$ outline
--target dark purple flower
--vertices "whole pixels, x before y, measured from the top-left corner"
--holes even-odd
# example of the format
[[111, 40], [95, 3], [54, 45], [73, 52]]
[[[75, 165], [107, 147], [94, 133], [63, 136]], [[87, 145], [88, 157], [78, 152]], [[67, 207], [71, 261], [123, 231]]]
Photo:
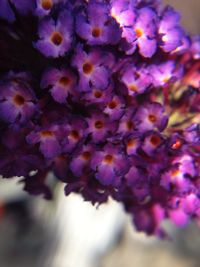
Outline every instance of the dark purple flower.
[[41, 88], [46, 88], [50, 87], [50, 91], [53, 98], [56, 102], [61, 103], [65, 103], [67, 98], [69, 94], [74, 95], [76, 94], [75, 88], [76, 84], [76, 77], [72, 71], [68, 69], [57, 69], [53, 68], [46, 71], [43, 75], [41, 82]]
[[8, 123], [13, 123], [17, 122], [21, 124], [25, 123], [26, 122], [32, 117], [36, 110], [36, 101], [37, 101], [33, 91], [32, 90], [27, 84], [21, 81], [17, 81], [11, 80], [12, 81], [5, 82], [2, 84], [0, 84], [0, 118], [4, 121]]
[[196, 170], [194, 165], [193, 158], [189, 155], [184, 155], [182, 156], [177, 158], [172, 162], [172, 166], [169, 171], [165, 172], [162, 176], [161, 181], [161, 185], [168, 190], [170, 190], [171, 185], [175, 185], [174, 186], [178, 191], [183, 192], [188, 192], [191, 190], [192, 184], [190, 180], [190, 178], [194, 178], [196, 174]]
[[107, 102], [108, 103], [109, 103], [114, 95], [112, 86], [109, 86], [107, 89], [103, 90], [92, 88], [91, 87], [91, 91], [85, 92], [81, 97], [82, 100], [84, 101], [85, 105], [98, 104], [105, 106]]
[[111, 185], [109, 184], [115, 185], [117, 186], [120, 182], [120, 178], [128, 171], [129, 167], [129, 162], [119, 147], [109, 145], [105, 147], [104, 148], [104, 149], [100, 151], [96, 151], [92, 158], [91, 162], [91, 166], [94, 171], [96, 172], [95, 176], [102, 184], [107, 185]]
[[49, 200], [52, 196], [52, 190], [55, 184], [48, 182], [55, 178], [65, 183], [65, 195], [73, 192], [81, 194], [84, 200], [98, 205], [107, 201], [109, 196], [122, 203], [126, 211], [132, 216], [137, 230], [156, 235], [163, 238], [165, 234], [161, 227], [162, 220], [168, 219], [180, 226], [185, 225], [191, 218], [200, 221], [200, 137], [199, 114], [200, 87], [199, 36], [191, 37], [179, 26], [180, 15], [170, 7], [163, 8], [160, 0], [17, 0], [0, 0], [0, 176], [6, 177], [21, 176], [26, 191], [34, 195], [42, 194]]
[[61, 1], [59, 0], [36, 0], [36, 5], [35, 14], [40, 17], [48, 15], [51, 11], [54, 5], [55, 4]]
[[69, 122], [64, 125], [62, 131], [63, 129], [63, 133], [65, 137], [66, 135], [66, 139], [64, 139], [62, 143], [63, 145], [63, 150], [68, 153], [75, 149], [80, 143], [84, 141], [87, 136], [87, 125], [86, 121], [79, 117], [71, 117], [70, 119], [69, 117]]
[[135, 109], [133, 108], [134, 109], [129, 109], [125, 111], [125, 113], [122, 118], [121, 118], [119, 122], [119, 126], [117, 132], [119, 135], [124, 136], [131, 135], [129, 134], [135, 133], [136, 129], [136, 122], [134, 118], [135, 113]]
[[33, 131], [28, 134], [26, 139], [29, 144], [34, 144], [32, 145], [39, 143], [39, 148], [41, 152], [44, 156], [45, 157], [49, 159], [49, 158], [53, 158], [61, 154], [62, 152], [62, 147], [61, 143], [60, 138], [61, 133], [60, 126], [56, 125], [53, 125], [49, 127], [45, 127], [37, 130], [37, 129]]
[[141, 139], [136, 135], [132, 134], [133, 135], [129, 135], [125, 140], [126, 150], [127, 155], [133, 155], [137, 154], [137, 149], [140, 147], [141, 143]]
[[125, 102], [123, 98], [122, 97], [114, 96], [107, 104], [104, 110], [104, 113], [108, 115], [110, 120], [112, 121], [120, 119], [125, 111]]
[[90, 167], [90, 163], [92, 159], [94, 153], [96, 149], [96, 148], [90, 145], [84, 145], [81, 150], [78, 151], [74, 154], [70, 163], [70, 168], [76, 177], [77, 175], [78, 177], [83, 175], [85, 169]]
[[115, 122], [111, 122], [107, 116], [101, 113], [96, 112], [92, 112], [92, 113], [90, 118], [87, 118], [88, 127], [87, 132], [91, 135], [93, 143], [97, 143], [105, 141], [106, 137], [110, 136], [112, 134], [116, 131], [117, 127], [117, 123]]
[[164, 111], [164, 109], [162, 105], [158, 103], [154, 102], [155, 103], [149, 103], [138, 108], [138, 109], [135, 116], [135, 121], [139, 122], [138, 123], [138, 129], [143, 132], [145, 131], [157, 129], [161, 131], [167, 126], [168, 118]]
[[121, 35], [121, 34], [120, 30], [115, 20], [110, 17], [109, 16], [109, 9], [107, 4], [99, 3], [94, 1], [89, 3], [87, 7], [87, 16], [81, 13], [77, 16], [76, 21], [76, 31], [79, 36], [84, 39], [88, 41], [86, 42], [91, 45], [114, 44], [118, 43], [120, 39]]
[[71, 16], [70, 12], [65, 10], [66, 11], [61, 12], [58, 18], [55, 22], [52, 18], [44, 18], [39, 24], [38, 30], [38, 34], [40, 39], [35, 43], [35, 47], [43, 54], [47, 57], [55, 57], [63, 56], [68, 52], [71, 47], [72, 42], [73, 26], [73, 20]]
[[157, 203], [152, 204], [154, 205], [149, 206], [149, 205], [136, 208], [133, 212], [134, 216], [133, 215], [133, 220], [137, 230], [140, 231], [144, 231], [144, 228], [147, 234], [151, 234], [153, 233], [157, 235], [162, 237], [164, 236], [164, 232], [163, 231], [160, 227], [161, 222], [165, 219], [165, 211], [161, 205]]
[[103, 90], [107, 88], [109, 81], [109, 72], [105, 63], [106, 63], [106, 58], [104, 54], [99, 50], [92, 50], [91, 52], [87, 53], [83, 50], [81, 46], [79, 45], [76, 50], [75, 56], [74, 56], [72, 61], [72, 65], [78, 69], [79, 75], [79, 80], [78, 89], [82, 92], [90, 91], [91, 89], [91, 85], [97, 89]]
[[54, 160], [50, 159], [50, 161], [46, 164], [52, 166], [52, 169], [55, 176], [62, 181], [66, 182], [66, 173], [68, 173], [69, 169], [69, 167], [70, 159], [68, 155], [64, 154], [61, 154], [56, 157], [52, 159]]
[[153, 132], [148, 132], [145, 137], [141, 147], [144, 152], [148, 155], [151, 156], [155, 155], [155, 153], [160, 153], [161, 148], [163, 143], [163, 139], [161, 135], [157, 132]]

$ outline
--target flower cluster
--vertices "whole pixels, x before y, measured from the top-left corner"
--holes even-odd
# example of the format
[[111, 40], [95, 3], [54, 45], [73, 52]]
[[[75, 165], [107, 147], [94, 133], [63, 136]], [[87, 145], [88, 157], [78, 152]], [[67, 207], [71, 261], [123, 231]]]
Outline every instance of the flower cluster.
[[162, 220], [169, 218], [178, 225], [185, 225], [191, 218], [200, 221], [200, 124], [199, 117], [200, 105], [200, 38], [197, 36], [190, 38], [179, 24], [180, 15], [170, 6], [164, 7], [156, 0], [27, 0], [0, 0], [0, 175], [6, 178], [17, 176], [22, 177], [25, 190], [34, 195], [42, 194], [49, 199], [52, 195], [51, 187], [48, 182], [48, 173], [52, 172], [57, 179], [65, 183], [65, 193], [78, 192], [89, 202], [101, 204], [110, 197], [123, 203], [126, 211], [131, 214], [136, 228], [149, 234], [164, 235], [161, 225]]

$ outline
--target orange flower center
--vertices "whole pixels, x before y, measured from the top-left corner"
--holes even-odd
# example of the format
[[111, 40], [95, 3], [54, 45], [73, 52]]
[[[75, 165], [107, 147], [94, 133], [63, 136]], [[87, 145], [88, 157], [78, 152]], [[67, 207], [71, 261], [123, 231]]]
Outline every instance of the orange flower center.
[[137, 37], [138, 38], [142, 37], [143, 33], [143, 30], [139, 28], [137, 28], [136, 30], [135, 28], [135, 32]]
[[130, 139], [127, 144], [127, 147], [130, 148], [135, 146], [136, 145], [136, 141], [132, 139]]
[[83, 64], [83, 72], [88, 75], [89, 74], [91, 74], [93, 70], [93, 65], [89, 62], [87, 62]]
[[79, 135], [78, 131], [74, 130], [72, 130], [70, 134], [70, 138], [71, 137], [75, 140], [79, 140], [80, 139], [80, 135]]
[[50, 10], [52, 8], [53, 4], [52, 0], [42, 0], [41, 4], [42, 8], [46, 10]]
[[172, 177], [175, 177], [181, 174], [180, 170], [178, 169], [174, 170], [171, 172]]
[[59, 83], [64, 86], [68, 86], [70, 83], [70, 79], [68, 77], [64, 76], [59, 79]]
[[152, 145], [157, 146], [161, 143], [161, 140], [159, 136], [153, 135], [150, 139], [150, 143], [151, 141]]
[[132, 130], [134, 127], [134, 123], [131, 121], [127, 121], [126, 125], [128, 130]]
[[130, 85], [129, 88], [130, 91], [137, 92], [138, 90], [137, 86], [133, 84], [134, 85]]
[[115, 102], [114, 100], [112, 101], [108, 104], [108, 106], [111, 110], [112, 109], [116, 108], [117, 106], [116, 100]]
[[155, 115], [151, 114], [148, 116], [149, 121], [153, 123], [155, 123], [157, 120]]
[[84, 151], [82, 154], [82, 158], [87, 161], [90, 160], [91, 156], [91, 153], [88, 151]]
[[114, 158], [112, 155], [108, 154], [104, 157], [104, 162], [108, 164], [111, 164], [113, 162]]
[[13, 100], [16, 105], [21, 106], [25, 103], [25, 101], [24, 97], [18, 94], [16, 95], [15, 95]]
[[94, 38], [98, 38], [101, 34], [101, 29], [99, 28], [93, 28], [92, 31], [92, 35]]
[[96, 129], [100, 129], [103, 128], [104, 124], [102, 121], [99, 120], [95, 122], [95, 127]]
[[48, 130], [45, 130], [41, 132], [41, 136], [44, 137], [52, 137], [53, 136], [53, 132]]
[[58, 46], [62, 43], [63, 39], [63, 37], [61, 33], [56, 31], [56, 32], [53, 33], [51, 37], [51, 41], [52, 41], [54, 45]]
[[95, 91], [94, 94], [95, 98], [101, 98], [103, 94], [101, 91]]

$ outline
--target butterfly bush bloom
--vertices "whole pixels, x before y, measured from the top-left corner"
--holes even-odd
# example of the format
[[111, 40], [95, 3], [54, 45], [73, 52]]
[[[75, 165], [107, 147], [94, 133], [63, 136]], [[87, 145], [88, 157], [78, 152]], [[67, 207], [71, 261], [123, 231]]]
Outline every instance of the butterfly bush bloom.
[[73, 19], [70, 14], [70, 13], [67, 9], [59, 14], [59, 16], [56, 21], [52, 18], [50, 17], [46, 17], [41, 21], [40, 21], [38, 29], [38, 34], [40, 39], [35, 43], [35, 47], [43, 54], [48, 57], [56, 57], [63, 56], [70, 49], [72, 41], [73, 23]]
[[66, 98], [71, 94], [71, 95], [75, 95], [76, 76], [74, 74], [71, 70], [67, 69], [57, 69], [54, 68], [47, 70], [43, 75], [40, 86], [45, 89], [46, 88], [50, 87], [50, 91], [53, 98], [56, 102], [60, 103], [64, 103], [66, 102]]
[[48, 183], [48, 173], [53, 172], [55, 181], [65, 183], [65, 195], [75, 192], [81, 194], [85, 200], [95, 204], [105, 203], [110, 197], [122, 203], [125, 209], [131, 216], [136, 229], [150, 235], [167, 236], [162, 227], [163, 220], [169, 219], [178, 226], [184, 226], [192, 219], [200, 222], [200, 124], [199, 119], [200, 103], [200, 36], [190, 37], [180, 25], [180, 15], [171, 6], [163, 7], [160, 0], [31, 0], [0, 0], [0, 47], [1, 51], [0, 70], [0, 175], [7, 179], [18, 175], [24, 184], [24, 190], [34, 195], [43, 195], [46, 199], [51, 199], [53, 189]]
[[88, 44], [92, 45], [109, 44], [115, 44], [119, 42], [120, 38], [120, 29], [115, 20], [109, 16], [109, 8], [105, 3], [101, 3], [89, 2], [87, 8], [86, 12], [87, 16], [81, 13], [77, 15], [76, 24], [76, 30], [78, 35], [82, 38], [86, 40]]

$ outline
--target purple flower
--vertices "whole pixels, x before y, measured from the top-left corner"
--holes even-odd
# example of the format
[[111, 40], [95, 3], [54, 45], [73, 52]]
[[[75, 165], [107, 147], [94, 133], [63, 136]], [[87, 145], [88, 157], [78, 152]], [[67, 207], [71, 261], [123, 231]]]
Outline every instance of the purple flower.
[[115, 132], [117, 128], [117, 124], [115, 122], [111, 122], [107, 116], [103, 114], [96, 112], [92, 112], [91, 117], [87, 119], [88, 127], [87, 131], [90, 135], [91, 133], [92, 141], [95, 143], [103, 142], [106, 138]]
[[70, 160], [69, 156], [65, 154], [60, 154], [54, 158], [49, 160], [48, 165], [52, 166], [52, 169], [55, 176], [62, 181], [66, 182], [66, 174], [69, 170], [69, 166]]
[[176, 71], [176, 66], [174, 61], [170, 60], [160, 64], [152, 65], [149, 68], [149, 72], [152, 76], [153, 80], [153, 84], [155, 87], [168, 85], [170, 83], [174, 81], [175, 81], [182, 76], [182, 70], [181, 68], [177, 70]]
[[177, 158], [172, 162], [172, 166], [169, 171], [165, 172], [162, 176], [161, 181], [161, 185], [168, 190], [170, 190], [170, 186], [173, 185], [178, 191], [183, 192], [188, 192], [191, 190], [192, 186], [190, 179], [195, 177], [196, 173], [196, 170], [194, 165], [193, 158], [189, 155], [184, 155], [179, 158]]
[[40, 17], [48, 15], [51, 11], [54, 5], [55, 4], [59, 2], [59, 0], [36, 0], [36, 4], [37, 6], [35, 10], [35, 14], [39, 16]]
[[136, 67], [129, 65], [122, 71], [122, 75], [121, 80], [125, 85], [128, 91], [128, 94], [133, 96], [144, 93], [151, 84], [152, 79], [151, 77], [145, 69], [136, 68]]
[[96, 149], [92, 146], [90, 145], [86, 145], [82, 147], [82, 149], [76, 152], [75, 153], [72, 158], [70, 165], [70, 169], [71, 169], [75, 176], [82, 176], [84, 173], [84, 171], [87, 167], [89, 170], [91, 159], [92, 161], [93, 155]]
[[37, 101], [33, 91], [31, 89], [26, 83], [18, 81], [10, 80], [12, 81], [5, 82], [2, 84], [0, 84], [0, 118], [4, 121], [9, 123], [13, 123], [17, 122], [21, 124], [23, 124], [29, 120], [32, 117], [36, 110], [36, 101]]
[[56, 102], [61, 103], [65, 103], [68, 96], [69, 95], [75, 95], [76, 77], [72, 71], [68, 69], [57, 69], [53, 68], [48, 70], [43, 74], [43, 76], [41, 82], [41, 88], [46, 88], [51, 87], [50, 91], [53, 98]]
[[123, 98], [116, 96], [114, 96], [107, 104], [104, 110], [104, 113], [108, 115], [110, 120], [112, 121], [120, 119], [125, 111], [125, 102]]
[[141, 141], [139, 137], [133, 134], [131, 135], [130, 135], [126, 138], [125, 142], [126, 148], [126, 152], [128, 156], [137, 154], [137, 151], [141, 144]]
[[200, 125], [198, 124], [193, 124], [191, 125], [187, 128], [185, 130], [183, 134], [184, 134], [184, 138], [189, 144], [196, 145], [200, 145]]
[[92, 88], [91, 87], [91, 91], [85, 92], [81, 97], [82, 100], [84, 101], [85, 105], [97, 104], [105, 106], [106, 104], [110, 102], [113, 96], [114, 95], [112, 86], [110, 86], [106, 88], [108, 89], [103, 90]]
[[84, 141], [87, 136], [87, 125], [86, 121], [79, 117], [71, 117], [70, 119], [69, 117], [69, 122], [64, 125], [63, 126], [63, 133], [66, 138], [67, 139], [63, 140], [63, 150], [68, 153], [75, 149], [80, 143]]
[[135, 116], [135, 121], [139, 122], [138, 123], [138, 129], [143, 132], [146, 131], [150, 130], [157, 129], [160, 131], [164, 130], [167, 125], [168, 119], [167, 115], [165, 114], [163, 106], [160, 104], [155, 102], [153, 103], [149, 103], [138, 108], [138, 109]]
[[[111, 14], [114, 19], [118, 22], [121, 27], [124, 26], [130, 26], [133, 25], [135, 18], [134, 2], [137, 2], [133, 0], [129, 1], [121, 0], [112, 0], [111, 9]], [[125, 27], [121, 29], [123, 29], [123, 33], [126, 29]]]
[[119, 134], [122, 136], [126, 136], [130, 134], [135, 133], [136, 129], [136, 122], [134, 118], [135, 112], [134, 108], [133, 110], [129, 109], [130, 110], [126, 110], [125, 114], [123, 116], [120, 120], [119, 122], [119, 126], [117, 132]]
[[110, 17], [109, 16], [109, 10], [108, 5], [102, 3], [94, 2], [96, 1], [92, 2], [89, 2], [88, 6], [87, 7], [87, 16], [81, 13], [77, 16], [76, 23], [76, 31], [79, 36], [84, 39], [88, 41], [86, 42], [91, 45], [114, 44], [118, 43], [120, 39], [121, 35], [120, 29], [115, 21], [115, 20]]
[[160, 134], [156, 132], [148, 132], [145, 137], [143, 142], [142, 147], [141, 145], [143, 151], [149, 156], [152, 156], [156, 154], [154, 153], [160, 153], [159, 149], [160, 150], [161, 149], [163, 142], [162, 138]]
[[92, 50], [91, 52], [87, 53], [83, 50], [81, 46], [77, 46], [76, 53], [72, 61], [72, 65], [78, 69], [79, 75], [79, 79], [78, 90], [82, 92], [86, 92], [91, 90], [91, 85], [97, 89], [103, 90], [107, 88], [109, 81], [109, 72], [105, 63], [106, 58], [103, 53], [99, 50]]
[[163, 231], [160, 227], [161, 222], [165, 219], [165, 212], [163, 208], [160, 204], [156, 204], [149, 205], [145, 207], [144, 206], [137, 208], [133, 211], [134, 217], [133, 215], [133, 220], [138, 231], [144, 231], [144, 228], [147, 234], [151, 234], [153, 233], [157, 235], [162, 237], [165, 235]]
[[62, 147], [60, 139], [61, 132], [60, 131], [60, 127], [57, 125], [53, 125], [49, 127], [45, 127], [37, 130], [37, 129], [33, 131], [28, 134], [26, 139], [29, 144], [34, 144], [32, 145], [39, 143], [39, 148], [44, 157], [49, 158], [47, 159], [53, 158], [61, 154], [62, 152]]
[[161, 47], [165, 52], [170, 52], [174, 50], [178, 47], [182, 45], [182, 37], [184, 34], [183, 30], [182, 29], [179, 25], [180, 17], [179, 13], [178, 13], [171, 7], [167, 7], [164, 11], [162, 15], [162, 18], [159, 24], [159, 30], [158, 30], [161, 40], [160, 48]]
[[147, 7], [148, 8], [143, 8], [139, 10], [137, 19], [134, 25], [134, 29], [136, 36], [137, 44], [139, 48], [140, 54], [145, 57], [152, 57], [152, 56], [156, 51], [157, 47], [156, 32], [157, 29], [156, 24], [156, 13], [151, 9]]
[[52, 18], [44, 18], [39, 24], [38, 33], [40, 40], [39, 40], [35, 43], [35, 47], [44, 55], [47, 57], [57, 57], [65, 55], [66, 51], [67, 53], [71, 47], [72, 42], [73, 26], [73, 20], [69, 12], [65, 10], [65, 11], [61, 12], [58, 18], [55, 22]]
[[121, 16], [117, 18], [122, 25], [125, 24], [125, 26], [122, 35], [124, 41], [122, 41], [121, 48], [125, 50], [126, 54], [131, 54], [135, 52], [137, 46], [138, 46], [140, 54], [145, 57], [149, 58], [153, 56], [156, 51], [157, 47], [156, 33], [157, 29], [156, 21], [157, 19], [156, 13], [150, 7], [145, 7], [140, 9], [134, 13], [130, 11], [125, 13], [123, 17]]
[[96, 172], [95, 177], [104, 185], [108, 185], [112, 184], [117, 186], [120, 182], [120, 178], [128, 171], [129, 167], [129, 162], [127, 158], [123, 154], [123, 152], [119, 153], [120, 149], [121, 148], [109, 145], [103, 148], [103, 150], [95, 152], [93, 156], [91, 161], [91, 165], [92, 169]]

